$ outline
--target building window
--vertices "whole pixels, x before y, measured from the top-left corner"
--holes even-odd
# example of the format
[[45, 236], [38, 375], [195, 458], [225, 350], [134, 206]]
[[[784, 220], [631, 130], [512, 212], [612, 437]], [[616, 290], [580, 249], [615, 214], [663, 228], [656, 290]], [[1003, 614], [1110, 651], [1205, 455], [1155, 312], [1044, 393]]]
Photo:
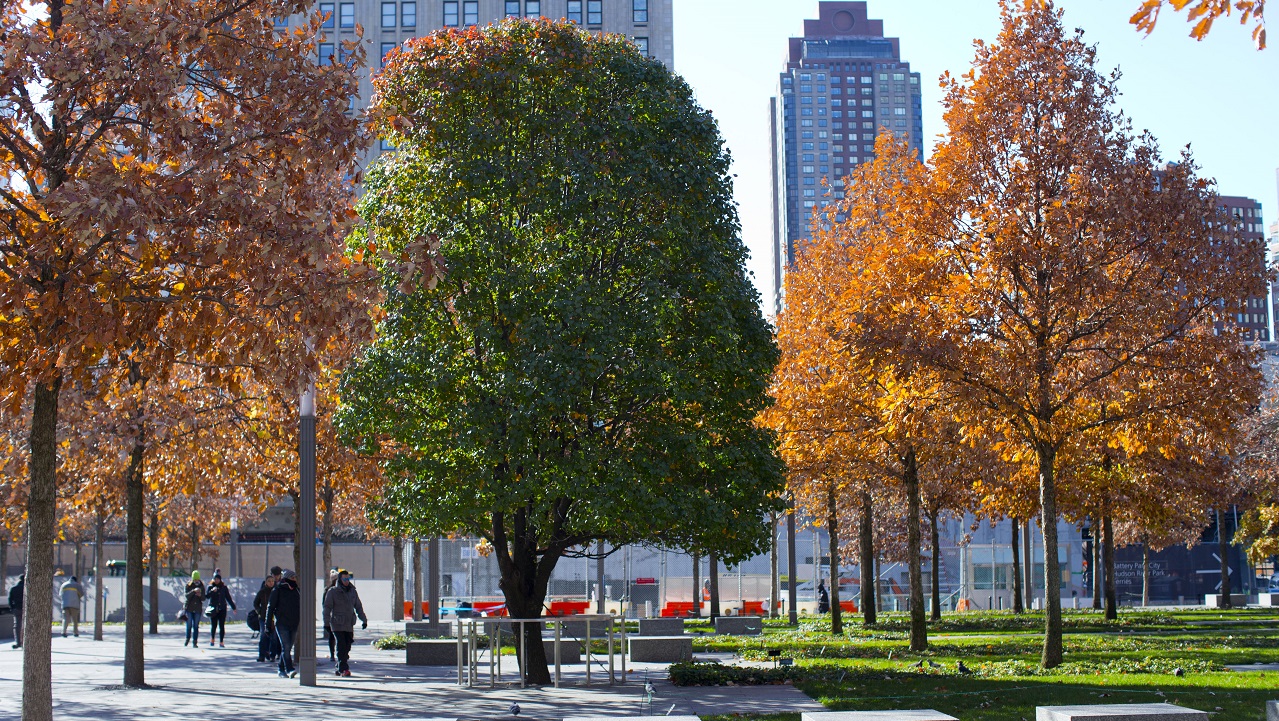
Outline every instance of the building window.
[[459, 5], [457, 0], [446, 0], [443, 5], [443, 12], [444, 26], [449, 27], [457, 27], [459, 24]]
[[478, 0], [464, 0], [463, 5], [463, 23], [468, 26], [474, 26], [478, 24], [479, 15]]
[[814, 166], [810, 165], [802, 166], [802, 172], [807, 173], [811, 173], [815, 172]]
[[417, 24], [416, 21], [416, 2], [403, 2], [401, 5], [401, 26], [405, 28], [415, 28]]
[[344, 2], [339, 5], [339, 27], [346, 29], [351, 29], [355, 27], [355, 15], [353, 2]]
[[587, 0], [587, 25], [602, 25], [602, 6], [603, 4], [602, 0]]
[[318, 46], [318, 64], [322, 66], [331, 65], [333, 62], [334, 44], [330, 43], [320, 43]]
[[383, 2], [381, 5], [381, 27], [385, 29], [395, 28], [396, 24], [397, 8], [395, 2]]
[[566, 16], [569, 21], [574, 23], [581, 24], [582, 22], [582, 0], [569, 0], [567, 4], [567, 11]]
[[332, 3], [319, 3], [318, 7], [323, 19], [322, 20], [321, 27], [325, 29], [331, 29], [335, 27], [335, 5]]
[[504, 7], [505, 5], [505, 18], [511, 18], [513, 17], [518, 18], [520, 15], [520, 4], [519, 0], [505, 0]]
[[525, 17], [532, 18], [537, 18], [541, 17], [540, 0], [526, 0], [525, 6]]
[[646, 37], [636, 37], [634, 40], [635, 45], [643, 56], [649, 57], [649, 39]]
[[633, 22], [639, 24], [648, 23], [648, 0], [632, 0], [633, 8]]
[[387, 43], [385, 42], [380, 44], [380, 67], [385, 67], [388, 54], [397, 47], [396, 43]]
[[894, 110], [894, 115], [901, 116], [906, 116], [906, 108], [902, 107], [895, 107]]

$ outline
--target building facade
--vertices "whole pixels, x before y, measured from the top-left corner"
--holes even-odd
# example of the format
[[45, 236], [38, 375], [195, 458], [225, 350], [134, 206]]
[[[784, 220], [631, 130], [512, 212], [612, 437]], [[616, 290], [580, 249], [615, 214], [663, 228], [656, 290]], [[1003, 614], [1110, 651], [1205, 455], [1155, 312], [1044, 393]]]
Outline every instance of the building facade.
[[[1240, 196], [1220, 196], [1219, 200], [1222, 206], [1232, 217], [1243, 239], [1255, 244], [1258, 249], [1258, 262], [1263, 273], [1266, 262], [1266, 255], [1263, 230], [1262, 207], [1260, 201]], [[1256, 342], [1269, 342], [1272, 338], [1270, 328], [1271, 307], [1266, 295], [1247, 299], [1241, 312], [1236, 313], [1236, 324], [1244, 329], [1244, 340]]]
[[873, 158], [875, 138], [884, 129], [906, 139], [922, 158], [923, 137], [920, 78], [901, 57], [898, 38], [884, 37], [883, 21], [869, 18], [867, 2], [820, 1], [817, 18], [805, 20], [803, 36], [790, 38], [788, 52], [776, 95], [770, 100], [774, 227], [773, 250], [774, 313], [781, 311], [784, 274], [795, 258], [796, 247], [809, 237], [809, 222], [825, 203], [842, 197], [844, 179], [857, 165]]
[[[324, 35], [317, 44], [317, 62], [323, 64], [342, 61], [342, 42], [359, 40], [363, 43], [368, 67], [360, 81], [359, 94], [352, 102], [353, 111], [364, 110], [372, 94], [372, 79], [380, 69], [387, 54], [408, 40], [446, 27], [457, 28], [487, 24], [511, 17], [565, 19], [580, 24], [592, 32], [621, 34], [635, 42], [646, 55], [659, 59], [669, 68], [673, 67], [673, 0], [334, 0], [316, 3], [316, 8], [327, 16], [321, 25]], [[282, 31], [307, 22], [307, 18], [296, 16], [277, 20], [276, 27]], [[389, 149], [385, 144], [375, 144], [366, 158], [366, 162]]]

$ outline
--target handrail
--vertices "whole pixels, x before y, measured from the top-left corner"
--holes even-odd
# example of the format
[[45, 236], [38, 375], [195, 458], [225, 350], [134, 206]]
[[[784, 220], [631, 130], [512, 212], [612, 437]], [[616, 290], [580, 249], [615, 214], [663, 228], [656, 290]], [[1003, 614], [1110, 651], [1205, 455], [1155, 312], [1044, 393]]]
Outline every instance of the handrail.
[[[479, 625], [495, 625], [495, 633], [489, 635], [489, 685], [494, 688], [501, 675], [501, 647], [502, 625], [518, 625], [519, 647], [518, 657], [521, 687], [527, 686], [527, 674], [524, 667], [527, 650], [526, 624], [533, 623], [552, 626], [554, 630], [553, 638], [541, 637], [542, 641], [552, 640], [555, 671], [553, 679], [556, 688], [560, 687], [562, 675], [560, 645], [564, 639], [562, 632], [565, 623], [586, 623], [586, 638], [584, 642], [570, 633], [573, 642], [585, 645], [586, 685], [591, 684], [591, 665], [594, 660], [590, 644], [591, 639], [590, 628], [592, 622], [604, 624], [608, 635], [608, 684], [626, 683], [626, 636], [625, 619], [609, 614], [580, 614], [580, 615], [526, 618], [493, 617], [459, 618], [457, 632], [458, 685], [472, 687], [478, 682], [478, 666], [481, 654], [478, 647]], [[615, 670], [614, 633], [620, 630], [621, 644], [621, 670], [620, 683]]]

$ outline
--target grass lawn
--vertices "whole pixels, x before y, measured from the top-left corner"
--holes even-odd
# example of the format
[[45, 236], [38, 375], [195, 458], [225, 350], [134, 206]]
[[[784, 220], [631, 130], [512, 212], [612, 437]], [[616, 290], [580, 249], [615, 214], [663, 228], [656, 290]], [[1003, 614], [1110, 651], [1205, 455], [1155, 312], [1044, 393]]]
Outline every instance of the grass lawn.
[[[762, 637], [709, 637], [694, 643], [696, 652], [734, 653], [732, 665], [772, 669], [770, 650], [795, 661], [794, 667], [745, 677], [751, 672], [684, 666], [682, 679], [712, 683], [780, 682], [781, 675], [831, 710], [934, 708], [967, 721], [1034, 720], [1036, 706], [1102, 703], [1173, 703], [1210, 712], [1213, 719], [1264, 720], [1266, 700], [1279, 699], [1279, 671], [1227, 671], [1227, 665], [1279, 662], [1279, 613], [1266, 609], [1231, 611], [1128, 612], [1111, 624], [1092, 612], [1066, 612], [1065, 663], [1049, 672], [1038, 668], [1042, 614], [1015, 616], [1008, 612], [952, 614], [930, 628], [930, 648], [922, 654], [908, 652], [905, 614], [881, 614], [881, 623], [867, 630], [856, 617], [841, 636], [830, 635], [828, 619], [803, 621], [798, 630], [769, 621]], [[798, 721], [798, 713], [764, 718]]]

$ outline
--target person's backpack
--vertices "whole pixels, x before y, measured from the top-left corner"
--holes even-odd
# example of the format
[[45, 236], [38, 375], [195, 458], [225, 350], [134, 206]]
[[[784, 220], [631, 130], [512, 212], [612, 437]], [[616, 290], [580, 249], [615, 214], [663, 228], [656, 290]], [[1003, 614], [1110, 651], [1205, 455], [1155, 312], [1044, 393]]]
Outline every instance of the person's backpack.
[[256, 632], [260, 631], [260, 619], [256, 609], [252, 609], [247, 612], [245, 623], [252, 631]]

